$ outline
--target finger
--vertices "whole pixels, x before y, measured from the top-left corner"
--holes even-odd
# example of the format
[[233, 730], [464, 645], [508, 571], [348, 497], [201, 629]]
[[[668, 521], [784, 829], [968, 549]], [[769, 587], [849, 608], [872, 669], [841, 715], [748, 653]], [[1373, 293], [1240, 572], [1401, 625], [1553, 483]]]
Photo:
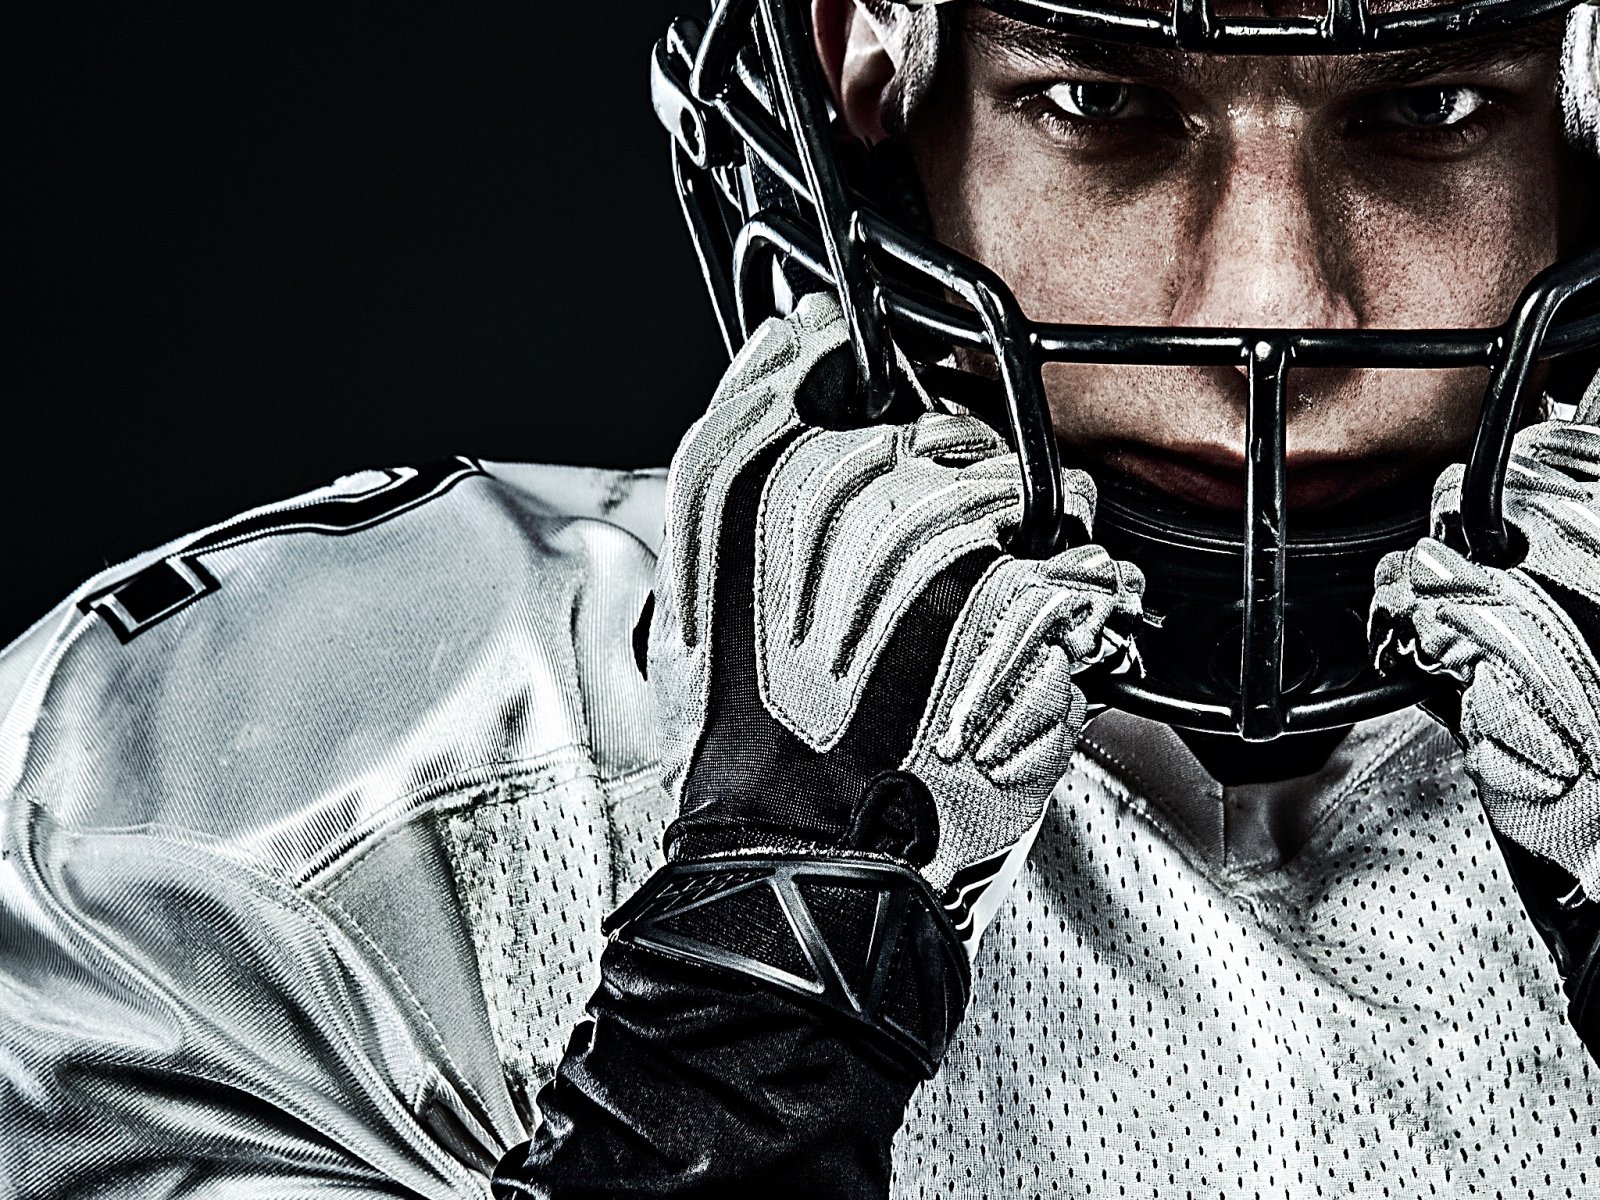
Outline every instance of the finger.
[[[975, 629], [983, 632], [981, 648], [958, 658], [971, 664], [965, 677], [957, 680], [949, 720], [937, 744], [938, 753], [953, 757], [990, 721], [998, 706], [1019, 686], [1020, 676], [1047, 644], [1061, 647], [1069, 671], [1098, 656], [1101, 639], [1111, 613], [1137, 608], [1138, 599], [1124, 584], [1124, 574], [1100, 547], [1082, 547], [1050, 559], [1051, 578], [1044, 577], [1042, 564], [1011, 558], [1000, 560], [979, 583], [955, 630], [955, 652], [960, 656]], [[1074, 564], [1082, 569], [1082, 581], [1070, 575]]]
[[1435, 481], [1430, 504], [1431, 522], [1431, 534], [1435, 539], [1443, 540], [1448, 529], [1459, 528], [1462, 487], [1466, 468], [1461, 464], [1451, 464]]
[[1402, 668], [1405, 661], [1427, 670], [1427, 665], [1418, 661], [1416, 633], [1413, 620], [1418, 602], [1409, 582], [1406, 552], [1393, 552], [1382, 557], [1375, 575], [1375, 588], [1367, 627], [1369, 659], [1376, 669], [1387, 674]]
[[1477, 600], [1420, 607], [1415, 621], [1422, 651], [1449, 666], [1455, 664], [1469, 678], [1469, 692], [1486, 670], [1491, 672], [1486, 678], [1515, 680], [1516, 702], [1529, 721], [1540, 720], [1589, 764], [1593, 746], [1600, 745], [1600, 724], [1594, 708], [1596, 685], [1592, 664], [1569, 644], [1561, 627], [1565, 620], [1536, 590], [1508, 577], [1505, 595], [1495, 601]]
[[[1551, 506], [1565, 500], [1593, 515], [1600, 509], [1600, 427], [1570, 422], [1548, 421], [1518, 432], [1504, 475], [1503, 511], [1507, 520], [1522, 530], [1530, 545], [1536, 545], [1551, 524], [1560, 533], [1587, 523], [1573, 509], [1564, 514], [1551, 512]], [[1465, 466], [1453, 463], [1436, 480], [1431, 503], [1431, 533], [1442, 540], [1450, 530], [1459, 529]]]
[[803, 639], [810, 625], [814, 601], [822, 594], [818, 579], [828, 564], [828, 555], [835, 540], [847, 534], [845, 515], [848, 504], [895, 462], [897, 430], [887, 428], [838, 432], [814, 431], [801, 438], [779, 459], [763, 499], [763, 529], [758, 545], [758, 579], [787, 582], [788, 595], [782, 606], [792, 639]]
[[1474, 563], [1455, 549], [1433, 538], [1423, 538], [1410, 550], [1384, 556], [1375, 575], [1375, 583], [1380, 588], [1402, 579], [1419, 600], [1438, 599], [1458, 599], [1466, 597], [1496, 597], [1500, 595], [1503, 573]]
[[796, 457], [807, 457], [804, 471], [775, 473], [765, 504], [770, 522], [788, 520], [787, 534], [780, 529], [763, 544], [776, 557], [792, 546], [789, 592], [784, 602], [791, 638], [807, 637], [812, 629], [825, 630], [834, 643], [829, 659], [834, 672], [851, 670], [850, 661], [875, 647], [893, 619], [929, 579], [960, 556], [980, 548], [999, 549], [1001, 533], [1018, 506], [1015, 478], [1000, 458], [960, 471], [905, 454], [910, 429], [880, 432], [888, 440], [862, 454], [848, 444], [816, 441], [795, 448]]
[[1145, 579], [1141, 570], [1132, 563], [1114, 559], [1100, 546], [1092, 545], [1072, 548], [1039, 564], [1039, 575], [1048, 583], [1101, 597], [1103, 602], [1088, 614], [1068, 613], [1060, 614], [1071, 619], [1057, 626], [1050, 635], [1065, 644], [1076, 671], [1110, 660], [1128, 660], [1133, 653], [1132, 639], [1142, 620]]
[[1519, 456], [1540, 462], [1577, 484], [1590, 485], [1600, 482], [1600, 427], [1585, 422], [1547, 421], [1520, 431], [1515, 440], [1516, 451]]
[[1527, 695], [1522, 679], [1503, 664], [1490, 659], [1481, 665], [1462, 702], [1461, 733], [1471, 748], [1467, 763], [1486, 791], [1507, 794], [1540, 804], [1560, 799], [1580, 770], [1580, 762], [1573, 743], [1551, 722], [1548, 715], [1527, 703]]
[[780, 392], [790, 408], [801, 377], [845, 341], [847, 334], [838, 302], [830, 293], [818, 292], [804, 296], [789, 317], [771, 317], [762, 322], [733, 359], [715, 391], [710, 406], [712, 410], [753, 393]]
[[799, 425], [790, 407], [749, 392], [708, 412], [695, 426], [674, 457], [668, 472], [665, 533], [658, 571], [658, 600], [667, 612], [678, 615], [684, 644], [692, 648], [700, 643], [709, 615], [717, 549], [727, 500], [735, 484], [763, 449]]
[[1532, 457], [1525, 453], [1515, 453], [1508, 461], [1505, 476], [1506, 497], [1511, 507], [1521, 502], [1557, 497], [1586, 500], [1592, 495], [1592, 490], [1542, 458]]
[[[807, 431], [780, 457], [763, 494], [756, 562], [758, 673], [767, 706], [820, 749], [844, 734], [868, 679], [902, 619], [957, 561], [972, 553], [998, 557], [1000, 529], [1017, 504], [1014, 474], [969, 478], [966, 471], [906, 452], [915, 431], [909, 426], [832, 432]], [[972, 586], [964, 581], [947, 608], [952, 622]], [[928, 656], [933, 659], [947, 640], [948, 626], [942, 626]]]
[[834, 633], [836, 647], [830, 658], [834, 671], [844, 671], [864, 647], [877, 641], [876, 627], [893, 621], [932, 578], [957, 559], [980, 549], [997, 550], [1001, 515], [1010, 507], [1006, 494], [971, 494], [959, 512], [939, 507], [939, 496], [931, 493], [922, 511], [902, 511], [875, 531], [865, 524], [830, 551], [835, 583], [820, 585], [813, 597], [817, 622]]
[[1045, 645], [998, 708], [996, 716], [975, 751], [974, 761], [995, 783], [1005, 787], [1051, 787], [1072, 752], [1087, 711], [1082, 692], [1072, 683], [1073, 662], [1060, 646]]
[[959, 467], [1009, 453], [1008, 448], [1001, 436], [984, 422], [972, 416], [928, 412], [912, 423], [907, 446], [907, 452], [918, 457], [936, 460], [942, 465]]
[[1145, 589], [1145, 578], [1141, 569], [1131, 562], [1114, 559], [1099, 545], [1088, 545], [1068, 549], [1036, 563], [1039, 576], [1047, 583], [1095, 590], [1117, 598], [1119, 603], [1130, 605], [1136, 612]]
[[1062, 504], [1068, 545], [1080, 545], [1088, 542], [1091, 537], [1097, 510], [1097, 487], [1092, 477], [1085, 472], [1068, 468], [1062, 472]]
[[[1065, 545], [1081, 545], [1089, 542], [1097, 507], [1097, 488], [1091, 476], [1079, 470], [1064, 470], [1061, 474], [1061, 503]], [[1015, 510], [1006, 514], [1006, 526], [1013, 527], [1020, 522], [1022, 511], [1022, 480], [1016, 455], [1003, 447], [1001, 452], [962, 468], [962, 477], [966, 479], [1004, 481], [1013, 491], [1016, 503]]]
[[804, 374], [845, 341], [845, 330], [835, 300], [821, 295], [805, 298], [790, 318], [765, 321], [731, 366], [706, 414], [692, 426], [672, 460], [667, 479], [666, 530], [658, 582], [658, 600], [666, 615], [674, 617], [685, 645], [698, 646], [709, 618], [710, 588], [723, 513], [734, 484], [764, 450], [800, 426], [793, 404], [794, 392]]
[[1471, 563], [1455, 551], [1434, 539], [1424, 539], [1413, 550], [1385, 555], [1377, 568], [1368, 632], [1373, 661], [1379, 670], [1392, 671], [1402, 658], [1429, 672], [1448, 674], [1466, 683], [1479, 656], [1477, 644], [1461, 638], [1458, 627], [1439, 621], [1440, 604], [1470, 596], [1492, 601], [1500, 594], [1493, 575]]

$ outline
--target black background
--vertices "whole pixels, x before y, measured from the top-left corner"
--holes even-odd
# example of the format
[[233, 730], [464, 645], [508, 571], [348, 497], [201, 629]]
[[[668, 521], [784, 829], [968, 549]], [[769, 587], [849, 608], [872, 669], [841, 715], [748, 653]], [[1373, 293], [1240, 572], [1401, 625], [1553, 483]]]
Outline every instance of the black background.
[[93, 573], [140, 550], [360, 468], [433, 460], [447, 455], [624, 466], [660, 463], [708, 397], [725, 360], [669, 182], [665, 139], [649, 107], [648, 51], [674, 12], [699, 10], [693, 0], [591, 0], [585, 3], [230, 3], [12, 4], [0, 18], [0, 272], [4, 353], [0, 360], [0, 645]]

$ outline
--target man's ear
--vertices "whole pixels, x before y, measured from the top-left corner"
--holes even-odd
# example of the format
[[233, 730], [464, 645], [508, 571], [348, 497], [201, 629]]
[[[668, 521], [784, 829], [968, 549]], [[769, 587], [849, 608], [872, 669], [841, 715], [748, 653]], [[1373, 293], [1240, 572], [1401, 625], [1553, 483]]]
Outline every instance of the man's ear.
[[812, 0], [816, 45], [823, 70], [846, 129], [856, 137], [873, 144], [887, 138], [884, 107], [890, 102], [892, 87], [898, 68], [884, 41], [885, 33], [856, 0]]

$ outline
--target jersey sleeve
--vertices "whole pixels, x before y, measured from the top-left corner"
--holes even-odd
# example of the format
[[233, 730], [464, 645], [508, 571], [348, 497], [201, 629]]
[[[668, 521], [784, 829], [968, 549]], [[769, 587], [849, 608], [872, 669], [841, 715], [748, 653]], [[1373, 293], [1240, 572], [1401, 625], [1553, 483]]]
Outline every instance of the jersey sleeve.
[[[367, 473], [153, 551], [88, 583], [0, 658], [0, 1176], [26, 1197], [483, 1196], [496, 1158], [527, 1135], [525, 1116], [507, 1090], [484, 985], [479, 932], [465, 911], [447, 832], [477, 809], [512, 803], [594, 828], [602, 860], [611, 782], [649, 776], [654, 744], [629, 638], [651, 581], [651, 475], [493, 467], [460, 458], [428, 470]], [[557, 862], [532, 883], [545, 906], [566, 901], [592, 863]], [[592, 906], [609, 902], [610, 877], [602, 864]]]

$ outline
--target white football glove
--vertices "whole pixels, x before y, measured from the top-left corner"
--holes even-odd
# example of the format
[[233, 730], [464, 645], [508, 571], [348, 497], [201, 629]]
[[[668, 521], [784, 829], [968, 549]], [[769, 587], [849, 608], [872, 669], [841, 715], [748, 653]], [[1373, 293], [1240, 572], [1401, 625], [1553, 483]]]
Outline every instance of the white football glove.
[[[1131, 632], [1139, 618], [1142, 575], [1093, 546], [1076, 547], [1041, 562], [1012, 558], [1002, 545], [1021, 515], [1017, 460], [995, 433], [974, 417], [929, 414], [908, 425], [834, 431], [805, 426], [796, 413], [796, 393], [835, 381], [849, 357], [845, 326], [830, 296], [807, 296], [791, 319], [767, 321], [735, 362], [705, 417], [692, 428], [673, 462], [650, 645], [649, 676], [659, 704], [664, 782], [681, 806], [666, 843], [675, 862], [750, 852], [886, 858], [917, 869], [970, 953], [1022, 864], [1085, 721], [1085, 702], [1072, 673], [1107, 657], [1132, 662]], [[1086, 531], [1093, 516], [1094, 489], [1087, 475], [1065, 474], [1068, 518]]]
[[[1517, 566], [1504, 570], [1477, 566], [1433, 537], [1412, 550], [1387, 556], [1379, 565], [1370, 632], [1380, 667], [1401, 654], [1427, 670], [1451, 676], [1464, 685], [1459, 733], [1467, 749], [1467, 763], [1493, 827], [1504, 837], [1562, 867], [1592, 896], [1600, 895], [1600, 667], [1594, 653], [1600, 633], [1600, 427], [1552, 420], [1518, 433], [1506, 478], [1505, 517], [1527, 539], [1527, 555]], [[1455, 465], [1440, 478], [1434, 494], [1434, 534], [1458, 519], [1463, 469]]]

